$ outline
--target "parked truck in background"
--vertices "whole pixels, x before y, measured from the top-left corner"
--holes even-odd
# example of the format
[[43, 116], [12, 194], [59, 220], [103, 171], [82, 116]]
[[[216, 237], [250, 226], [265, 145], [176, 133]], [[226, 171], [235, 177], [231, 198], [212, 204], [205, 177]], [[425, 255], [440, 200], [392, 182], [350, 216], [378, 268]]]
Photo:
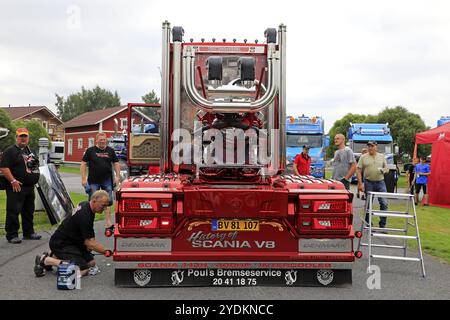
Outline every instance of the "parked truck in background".
[[[394, 160], [394, 154], [398, 154], [397, 146], [394, 146], [393, 138], [390, 132], [389, 123], [382, 124], [380, 123], [351, 123], [348, 132], [348, 140], [349, 146], [353, 151], [355, 155], [356, 161], [358, 161], [363, 148], [367, 148], [367, 141], [376, 141], [378, 146], [378, 152], [385, 154], [386, 159], [388, 166], [389, 172], [385, 177], [386, 185], [389, 192], [393, 192], [393, 189], [396, 185], [398, 177], [398, 170]], [[357, 183], [357, 176], [355, 172], [352, 178], [352, 183]]]
[[291, 172], [293, 166], [293, 162], [297, 154], [301, 153], [304, 145], [309, 145], [310, 147], [309, 154], [311, 157], [310, 175], [319, 178], [325, 178], [325, 167], [324, 158], [326, 149], [329, 144], [329, 137], [324, 134], [324, 119], [318, 116], [310, 117], [303, 115], [296, 118], [292, 116], [288, 116], [286, 120], [286, 145], [287, 169]]
[[440, 126], [446, 123], [450, 122], [450, 116], [442, 116], [437, 122], [437, 126]]
[[55, 165], [59, 165], [63, 164], [64, 160], [64, 141], [52, 141], [51, 144], [51, 149], [50, 147], [48, 158], [49, 156], [49, 162], [55, 164]]

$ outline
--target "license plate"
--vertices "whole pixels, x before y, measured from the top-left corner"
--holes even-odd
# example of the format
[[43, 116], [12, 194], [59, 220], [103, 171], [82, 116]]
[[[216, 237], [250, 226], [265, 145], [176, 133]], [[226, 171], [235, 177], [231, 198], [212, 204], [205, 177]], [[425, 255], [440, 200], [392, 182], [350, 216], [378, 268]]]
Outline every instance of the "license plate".
[[214, 219], [212, 222], [212, 230], [215, 231], [259, 231], [259, 221], [255, 220], [234, 220], [218, 219]]

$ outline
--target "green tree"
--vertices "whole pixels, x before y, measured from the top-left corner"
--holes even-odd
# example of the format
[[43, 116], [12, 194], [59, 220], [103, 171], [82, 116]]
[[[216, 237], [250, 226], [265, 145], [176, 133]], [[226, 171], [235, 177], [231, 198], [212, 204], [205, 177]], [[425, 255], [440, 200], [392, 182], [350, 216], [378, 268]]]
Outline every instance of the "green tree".
[[347, 142], [348, 136], [348, 130], [350, 126], [350, 123], [360, 123], [377, 122], [377, 116], [372, 115], [368, 115], [356, 114], [348, 113], [342, 118], [336, 121], [331, 128], [329, 132], [330, 140], [330, 145], [327, 149], [326, 154], [328, 159], [332, 158], [337, 148], [334, 144], [334, 136], [339, 133], [345, 136]]
[[[383, 123], [388, 123], [394, 140], [399, 147], [399, 153], [402, 155], [407, 155], [412, 156], [415, 143], [415, 137], [416, 133], [422, 132], [428, 129], [425, 124], [420, 115], [412, 113], [402, 106], [397, 106], [393, 108], [387, 107], [378, 114], [378, 122]], [[431, 151], [431, 145], [420, 145], [418, 149], [418, 155], [428, 155]]]
[[5, 137], [0, 139], [0, 152], [4, 150], [11, 145], [15, 143], [15, 127], [11, 120], [9, 116], [4, 110], [0, 109], [0, 127], [8, 129], [9, 131], [8, 135]]
[[[159, 104], [160, 100], [153, 89], [150, 92], [145, 95], [141, 97], [143, 102], [147, 104]], [[159, 119], [160, 115], [157, 113], [160, 108], [150, 107], [141, 107], [140, 110], [142, 112], [154, 120]]]
[[48, 139], [49, 139], [49, 149], [51, 146], [51, 140], [49, 135], [47, 131], [42, 125], [39, 121], [33, 120], [26, 121], [22, 120], [17, 120], [19, 121], [14, 121], [13, 123], [15, 127], [14, 131], [18, 128], [22, 128], [24, 127], [28, 129], [29, 133], [29, 147], [35, 151], [36, 152], [38, 152], [39, 147], [38, 143], [39, 139], [44, 137]]
[[93, 90], [87, 90], [82, 86], [81, 91], [70, 95], [66, 99], [62, 96], [55, 94], [57, 100], [55, 104], [58, 111], [58, 115], [63, 122], [65, 122], [74, 118], [83, 113], [98, 110], [119, 106], [121, 105], [120, 98], [115, 90], [114, 94], [110, 91], [101, 88], [97, 85]]
[[150, 92], [141, 97], [144, 102], [144, 103], [149, 104], [159, 104], [160, 99], [159, 98], [156, 94], [154, 90], [151, 90]]

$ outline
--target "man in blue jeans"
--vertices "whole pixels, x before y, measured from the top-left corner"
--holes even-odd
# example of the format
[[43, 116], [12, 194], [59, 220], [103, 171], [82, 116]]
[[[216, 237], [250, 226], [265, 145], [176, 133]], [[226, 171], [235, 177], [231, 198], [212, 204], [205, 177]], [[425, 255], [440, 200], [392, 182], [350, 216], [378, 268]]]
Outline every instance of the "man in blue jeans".
[[[112, 193], [114, 186], [120, 182], [120, 168], [119, 161], [115, 152], [111, 147], [107, 146], [107, 138], [105, 133], [98, 133], [96, 137], [96, 145], [87, 149], [83, 156], [80, 168], [82, 179], [82, 184], [88, 194], [90, 199], [92, 194], [101, 189], [107, 191], [109, 196], [109, 205], [105, 210], [105, 228], [111, 228], [113, 224], [111, 220]], [[89, 166], [89, 174], [86, 179], [86, 167]], [[114, 182], [113, 179], [112, 169], [114, 165], [115, 175]]]
[[[377, 152], [377, 141], [370, 141], [367, 143], [368, 149], [368, 153], [361, 156], [357, 166], [358, 186], [358, 190], [367, 194], [370, 192], [387, 192], [386, 186], [384, 180], [384, 174], [388, 171], [387, 164], [384, 154]], [[388, 211], [388, 204], [386, 198], [378, 198], [381, 210]], [[385, 228], [386, 222], [386, 217], [380, 217], [379, 226], [381, 228]], [[366, 214], [365, 221], [369, 223], [368, 206], [366, 202]], [[362, 180], [362, 171], [364, 171], [364, 184]], [[367, 195], [365, 199], [369, 199]]]

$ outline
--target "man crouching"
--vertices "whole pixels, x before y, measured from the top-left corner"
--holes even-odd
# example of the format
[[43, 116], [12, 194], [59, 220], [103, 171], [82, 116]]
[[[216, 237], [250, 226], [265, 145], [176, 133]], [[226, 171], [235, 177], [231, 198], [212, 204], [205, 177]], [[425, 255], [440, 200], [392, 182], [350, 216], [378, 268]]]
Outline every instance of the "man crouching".
[[53, 266], [57, 266], [66, 261], [70, 261], [79, 267], [83, 276], [94, 273], [98, 269], [91, 250], [109, 256], [111, 252], [95, 240], [94, 223], [95, 213], [101, 213], [109, 204], [109, 196], [107, 192], [103, 190], [99, 190], [93, 194], [90, 201], [81, 202], [70, 217], [66, 218], [59, 226], [50, 239], [49, 246], [52, 254], [45, 252], [41, 255], [36, 256], [34, 271], [36, 276], [40, 277], [45, 275], [45, 270], [49, 271]]

